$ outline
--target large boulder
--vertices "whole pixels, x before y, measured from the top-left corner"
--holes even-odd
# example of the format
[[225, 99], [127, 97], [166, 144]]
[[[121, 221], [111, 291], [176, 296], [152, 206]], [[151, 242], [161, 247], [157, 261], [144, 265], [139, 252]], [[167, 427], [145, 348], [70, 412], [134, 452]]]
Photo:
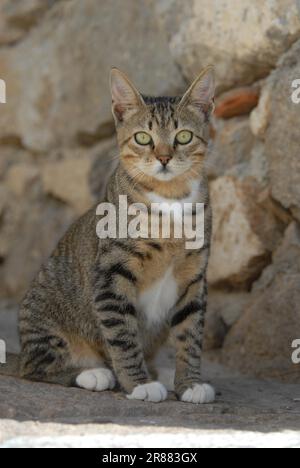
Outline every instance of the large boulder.
[[117, 0], [113, 2], [100, 2], [96, 0], [74, 0], [70, 2], [57, 2], [46, 14], [43, 21], [35, 27], [23, 41], [15, 47], [3, 49], [0, 55], [0, 76], [7, 81], [8, 104], [0, 111], [0, 139], [7, 135], [14, 134], [20, 137], [24, 145], [36, 151], [43, 152], [58, 146], [76, 143], [84, 144], [112, 134], [114, 130], [111, 113], [111, 100], [109, 88], [109, 73], [111, 66], [116, 66], [126, 71], [140, 89], [145, 93], [154, 94], [175, 93], [182, 90], [184, 85], [182, 77], [171, 58], [165, 33], [159, 24], [151, 7], [147, 1], [133, 2], [129, 0]]
[[272, 195], [285, 209], [289, 209], [298, 220], [300, 220], [300, 163], [299, 140], [300, 114], [300, 104], [293, 103], [292, 98], [293, 89], [292, 84], [294, 80], [300, 78], [300, 41], [298, 41], [284, 57], [280, 60], [278, 68], [274, 71], [268, 79], [266, 84], [266, 88], [262, 95], [264, 100], [261, 106], [261, 112], [255, 119], [259, 116], [261, 124], [257, 127], [261, 129], [260, 133], [265, 142], [265, 152], [268, 162]]
[[300, 338], [300, 311], [299, 307], [300, 297], [300, 227], [293, 223], [288, 229], [283, 243], [276, 252], [273, 259], [274, 263], [268, 267], [252, 291], [252, 301], [240, 319], [231, 329], [225, 340], [222, 355], [224, 363], [243, 372], [262, 377], [267, 377], [300, 382], [300, 366], [292, 363], [292, 345], [293, 341]]
[[281, 54], [289, 48], [293, 42], [300, 37], [300, 9], [298, 0], [270, 0], [263, 2], [256, 0], [244, 2], [237, 0], [226, 0], [213, 2], [205, 0], [192, 0], [186, 3], [179, 0], [167, 0], [159, 1], [153, 0], [159, 15], [162, 20], [169, 35], [171, 52], [188, 79], [194, 78], [199, 72], [201, 68], [209, 63], [214, 63], [220, 90], [230, 88], [236, 85], [251, 83], [261, 77], [265, 76], [272, 70]]
[[214, 138], [210, 146], [207, 158], [207, 171], [209, 178], [214, 178], [225, 175], [227, 172], [237, 165], [248, 163], [251, 157], [251, 153], [255, 140], [250, 128], [249, 119], [248, 117], [237, 117], [228, 120], [218, 119], [214, 119]]
[[269, 263], [272, 250], [281, 241], [282, 227], [272, 212], [266, 210], [264, 205], [259, 203], [260, 188], [252, 178], [248, 180], [239, 180], [230, 176], [223, 176], [211, 182], [211, 196], [213, 212], [213, 227], [212, 248], [208, 272], [209, 283], [213, 285], [227, 285], [238, 287], [250, 285], [258, 277], [265, 266]]
[[6, 208], [4, 216], [2, 217], [0, 243], [0, 275], [1, 279], [0, 290], [0, 297], [12, 297], [18, 301], [26, 291], [32, 279], [39, 269], [43, 261], [45, 261], [66, 229], [75, 218], [73, 210], [54, 199], [41, 196], [37, 197], [34, 193], [34, 188], [31, 193], [26, 192], [26, 198], [22, 199], [16, 199], [11, 192]]
[[0, 46], [5, 45], [12, 45], [23, 38], [38, 22], [47, 9], [51, 7], [55, 2], [52, 0], [2, 0], [0, 7]]
[[[77, 151], [78, 154], [74, 157], [68, 158], [65, 154], [65, 158], [60, 161], [47, 163], [43, 165], [42, 172], [42, 182], [45, 193], [51, 195], [55, 198], [62, 201], [67, 205], [71, 206], [78, 214], [82, 214], [92, 206], [94, 202], [89, 185], [89, 175], [91, 170], [92, 164], [91, 158], [83, 157], [82, 153]], [[71, 155], [74, 156], [74, 150]]]

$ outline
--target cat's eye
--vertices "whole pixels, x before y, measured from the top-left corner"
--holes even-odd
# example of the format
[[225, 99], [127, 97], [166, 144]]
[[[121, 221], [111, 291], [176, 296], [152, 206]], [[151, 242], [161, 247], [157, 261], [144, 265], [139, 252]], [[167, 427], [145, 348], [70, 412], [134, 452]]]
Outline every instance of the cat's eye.
[[182, 130], [177, 134], [175, 139], [176, 143], [178, 143], [182, 145], [185, 145], [191, 142], [193, 138], [193, 134], [191, 131], [187, 130]]
[[144, 132], [137, 132], [135, 135], [135, 140], [138, 144], [143, 145], [148, 145], [152, 142], [152, 138], [151, 137], [148, 133]]

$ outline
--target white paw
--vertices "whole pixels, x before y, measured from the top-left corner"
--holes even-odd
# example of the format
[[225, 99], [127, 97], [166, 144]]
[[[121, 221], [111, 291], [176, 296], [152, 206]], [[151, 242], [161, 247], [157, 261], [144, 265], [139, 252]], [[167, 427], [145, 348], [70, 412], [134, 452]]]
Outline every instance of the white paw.
[[166, 400], [167, 396], [167, 391], [165, 387], [159, 382], [151, 382], [151, 383], [140, 385], [136, 387], [130, 395], [127, 395], [127, 398], [130, 399], [142, 400], [152, 402], [160, 402]]
[[104, 368], [99, 368], [95, 369], [92, 369], [84, 371], [76, 378], [76, 384], [80, 387], [92, 391], [99, 391], [109, 390], [113, 389], [116, 383], [114, 376], [111, 370]]
[[182, 396], [181, 399], [183, 402], [187, 402], [199, 404], [212, 403], [215, 401], [215, 391], [213, 387], [211, 385], [207, 384], [196, 384], [191, 388], [187, 389]]

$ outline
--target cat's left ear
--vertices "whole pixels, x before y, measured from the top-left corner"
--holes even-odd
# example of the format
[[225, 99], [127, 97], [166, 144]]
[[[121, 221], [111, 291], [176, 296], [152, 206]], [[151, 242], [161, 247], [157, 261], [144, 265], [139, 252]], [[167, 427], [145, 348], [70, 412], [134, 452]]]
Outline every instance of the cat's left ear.
[[112, 110], [115, 120], [117, 124], [123, 121], [128, 118], [138, 110], [144, 106], [144, 102], [142, 97], [135, 87], [130, 81], [126, 75], [117, 68], [112, 68], [110, 78], [110, 82], [112, 98]]
[[215, 81], [214, 70], [212, 66], [207, 66], [192, 84], [184, 95], [179, 104], [178, 110], [179, 112], [186, 106], [190, 108], [194, 111], [199, 111], [203, 113], [208, 117], [214, 109]]

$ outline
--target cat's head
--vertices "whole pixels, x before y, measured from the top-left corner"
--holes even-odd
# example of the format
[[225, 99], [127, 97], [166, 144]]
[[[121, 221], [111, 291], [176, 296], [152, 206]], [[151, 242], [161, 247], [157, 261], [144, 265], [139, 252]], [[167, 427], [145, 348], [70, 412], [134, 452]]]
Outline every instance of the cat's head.
[[124, 73], [113, 67], [111, 75], [112, 109], [115, 120], [122, 164], [131, 176], [138, 179], [147, 179], [151, 178], [161, 182], [173, 181], [185, 174], [195, 175], [203, 161], [207, 145], [208, 136], [209, 118], [214, 106], [214, 93], [215, 89], [213, 68], [208, 66], [198, 77], [182, 97], [148, 97], [140, 94]]

